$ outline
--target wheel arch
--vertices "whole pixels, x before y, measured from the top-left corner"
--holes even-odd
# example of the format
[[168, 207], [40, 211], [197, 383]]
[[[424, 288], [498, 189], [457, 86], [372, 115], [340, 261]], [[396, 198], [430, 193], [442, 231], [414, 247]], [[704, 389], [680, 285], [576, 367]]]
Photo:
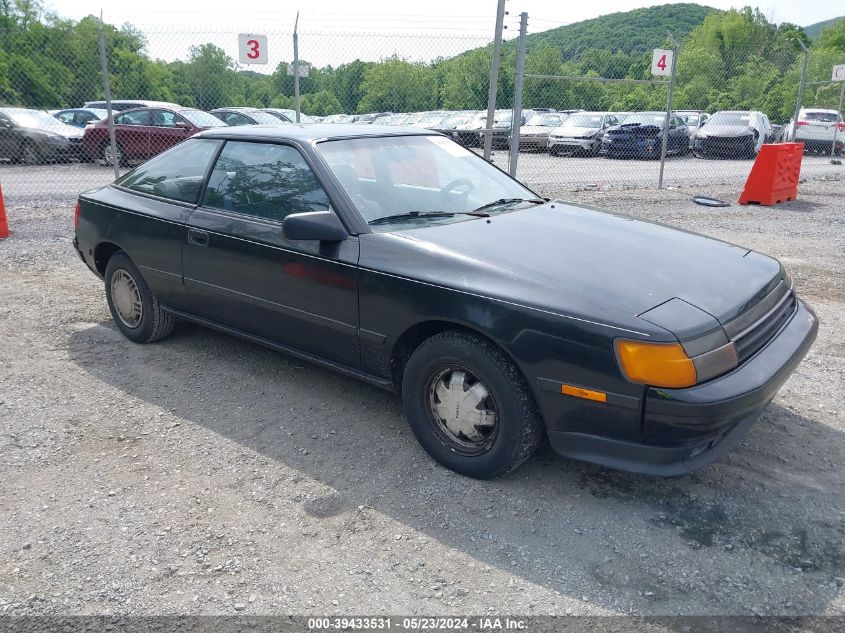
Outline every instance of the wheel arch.
[[442, 319], [431, 319], [416, 323], [405, 330], [401, 333], [392, 347], [390, 356], [391, 378], [396, 392], [401, 394], [401, 388], [405, 368], [410, 357], [417, 348], [426, 340], [442, 332], [450, 330], [460, 331], [480, 337], [498, 348], [511, 361], [522, 376], [533, 393], [533, 385], [509, 350], [488, 334], [479, 329], [461, 322]]
[[122, 246], [110, 241], [100, 241], [94, 249], [94, 263], [99, 275], [104, 276], [108, 262], [115, 254], [121, 252], [126, 253], [127, 257], [132, 259]]

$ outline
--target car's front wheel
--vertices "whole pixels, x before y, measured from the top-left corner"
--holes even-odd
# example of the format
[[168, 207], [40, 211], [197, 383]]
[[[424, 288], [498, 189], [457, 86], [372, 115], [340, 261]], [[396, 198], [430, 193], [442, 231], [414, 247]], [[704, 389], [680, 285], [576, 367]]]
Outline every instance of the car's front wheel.
[[451, 470], [467, 476], [483, 479], [491, 478], [514, 470], [530, 457], [542, 438], [543, 426], [529, 388], [520, 372], [498, 347], [482, 337], [462, 331], [446, 331], [427, 339], [412, 354], [406, 366], [402, 384], [404, 412], [418, 441], [434, 459]]
[[139, 270], [125, 253], [118, 252], [109, 259], [104, 276], [107, 301], [112, 317], [121, 333], [133, 342], [140, 343], [149, 343], [162, 339], [171, 333], [175, 324], [175, 316], [162, 309], [158, 299], [146, 283]]

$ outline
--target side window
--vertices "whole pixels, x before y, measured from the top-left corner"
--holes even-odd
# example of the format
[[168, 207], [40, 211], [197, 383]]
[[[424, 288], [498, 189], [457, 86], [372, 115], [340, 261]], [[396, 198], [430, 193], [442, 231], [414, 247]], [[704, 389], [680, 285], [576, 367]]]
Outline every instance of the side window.
[[58, 114], [56, 118], [62, 122], [66, 124], [74, 124], [74, 112], [63, 112]]
[[328, 197], [299, 151], [289, 146], [264, 143], [236, 142], [228, 141], [221, 152], [210, 177], [203, 204], [207, 206], [280, 221], [292, 213], [329, 209]]
[[197, 203], [205, 174], [221, 141], [210, 139], [193, 139], [184, 142], [172, 149], [160, 155], [127, 174], [115, 183], [125, 188], [182, 202]]
[[146, 126], [150, 125], [150, 110], [137, 110], [135, 111], [129, 111], [115, 117], [115, 124], [126, 125], [139, 125]]
[[158, 127], [176, 127], [178, 122], [182, 121], [182, 118], [174, 112], [167, 110], [151, 110], [151, 125]]

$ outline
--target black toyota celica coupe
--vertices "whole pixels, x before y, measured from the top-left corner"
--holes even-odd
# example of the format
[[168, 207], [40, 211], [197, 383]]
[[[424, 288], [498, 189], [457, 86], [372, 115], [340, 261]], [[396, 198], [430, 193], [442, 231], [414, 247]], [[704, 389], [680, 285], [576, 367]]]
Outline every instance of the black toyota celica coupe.
[[622, 469], [659, 475], [678, 475], [711, 463], [734, 445], [765, 408], [811, 346], [818, 328], [814, 312], [795, 295], [790, 278], [776, 259], [722, 241], [562, 201], [545, 200], [480, 157], [440, 134], [411, 128], [319, 125], [220, 128], [203, 132], [127, 173], [113, 184], [81, 194], [76, 211], [76, 250], [90, 269], [104, 280], [108, 306], [119, 330], [135, 343], [149, 343], [167, 337], [178, 318], [196, 322], [325, 366], [401, 394], [406, 417], [418, 441], [440, 464], [471, 477], [489, 478], [515, 469], [530, 456], [545, 434], [559, 454]]

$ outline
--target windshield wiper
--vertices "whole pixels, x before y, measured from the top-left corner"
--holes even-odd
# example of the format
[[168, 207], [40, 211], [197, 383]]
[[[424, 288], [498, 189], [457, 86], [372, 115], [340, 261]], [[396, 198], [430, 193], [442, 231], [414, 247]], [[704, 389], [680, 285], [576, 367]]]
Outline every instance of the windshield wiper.
[[469, 215], [475, 217], [489, 217], [489, 214], [475, 210], [473, 211], [458, 211], [454, 212], [450, 211], [411, 211], [380, 217], [368, 222], [369, 225], [375, 225], [386, 224], [394, 222], [420, 218], [441, 218], [452, 217], [455, 215]]
[[545, 200], [537, 198], [532, 199], [518, 198], [501, 198], [474, 209], [475, 212], [479, 212], [496, 207], [504, 205], [525, 202], [536, 204], [542, 204], [546, 202]]

